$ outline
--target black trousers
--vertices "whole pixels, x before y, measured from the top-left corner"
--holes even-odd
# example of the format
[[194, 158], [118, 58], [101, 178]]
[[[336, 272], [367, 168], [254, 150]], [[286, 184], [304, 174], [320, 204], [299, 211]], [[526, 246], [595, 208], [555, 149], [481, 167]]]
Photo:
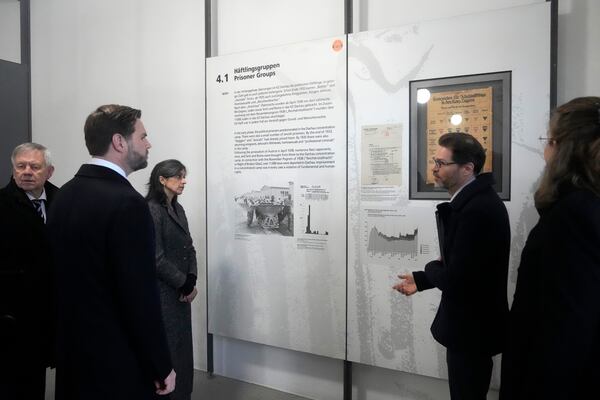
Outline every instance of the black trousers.
[[3, 366], [0, 370], [2, 374], [0, 377], [0, 397], [4, 400], [44, 400], [45, 396], [45, 390], [46, 368], [42, 366], [28, 367], [27, 369], [21, 365], [13, 365], [9, 366]]
[[447, 360], [449, 380], [450, 394], [452, 400], [485, 400], [488, 392], [491, 376], [493, 364], [492, 357], [488, 355], [484, 355], [447, 349]]
[[42, 359], [41, 350], [31, 344], [42, 339], [17, 329], [14, 319], [7, 318], [0, 315], [0, 400], [44, 400], [45, 396], [46, 363]]

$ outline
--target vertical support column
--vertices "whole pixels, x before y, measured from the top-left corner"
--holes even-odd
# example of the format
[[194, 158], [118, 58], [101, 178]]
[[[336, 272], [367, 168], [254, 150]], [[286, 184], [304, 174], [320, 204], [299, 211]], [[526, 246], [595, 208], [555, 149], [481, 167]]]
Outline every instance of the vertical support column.
[[212, 377], [214, 372], [214, 359], [213, 340], [213, 336], [212, 334], [207, 332], [207, 371], [209, 375], [209, 377]]
[[[348, 154], [346, 151], [346, 331], [346, 353], [344, 362], [343, 383], [343, 400], [352, 400], [352, 363], [347, 360], [348, 350], [348, 343], [347, 341], [348, 329], [348, 261], [347, 257], [348, 251], [348, 183]], [[346, 46], [348, 46], [348, 37], [353, 31], [353, 0], [344, 0], [344, 23], [346, 38]], [[348, 143], [348, 102], [346, 98], [346, 148]], [[348, 89], [348, 47], [346, 49], [346, 94]]]
[[28, 124], [27, 128], [28, 132], [28, 140], [32, 142], [32, 115], [31, 111], [32, 107], [31, 102], [31, 41], [30, 18], [30, 0], [20, 0], [21, 46], [21, 65], [26, 66], [27, 108], [27, 118]]
[[205, 20], [205, 58], [210, 58], [212, 55], [212, 0], [205, 0], [205, 16], [204, 14]]
[[352, 400], [352, 362], [345, 360], [344, 361], [344, 397], [343, 395], [344, 400]]
[[345, 33], [348, 34], [353, 33], [353, 1], [351, 0], [344, 0], [344, 21]]
[[557, 59], [558, 37], [558, 0], [546, 0], [551, 2], [551, 31], [550, 66], [550, 109], [556, 108], [557, 103]]
[[4, 186], [12, 172], [12, 166], [8, 161], [14, 147], [22, 143], [32, 141], [31, 84], [30, 17], [30, 0], [20, 0], [19, 5], [15, 3], [14, 7], [19, 9], [19, 15], [20, 33], [11, 39], [20, 41], [21, 63], [0, 59], [0, 161], [0, 186]]
[[[206, 85], [207, 79], [206, 64], [206, 60], [211, 57], [212, 53], [212, 0], [205, 0], [205, 13], [204, 17], [205, 23], [205, 104], [205, 177], [205, 216], [208, 212], [208, 190], [207, 183], [208, 179], [207, 170], [207, 100]], [[207, 353], [207, 371], [210, 377], [212, 377], [214, 370], [214, 358], [213, 335], [209, 331], [208, 318], [209, 320], [208, 297], [208, 253], [209, 249], [207, 240], [208, 236], [208, 226], [206, 223], [205, 230], [205, 241], [206, 255], [205, 262], [206, 268], [205, 283], [206, 303], [206, 313], [207, 319], [206, 323]]]

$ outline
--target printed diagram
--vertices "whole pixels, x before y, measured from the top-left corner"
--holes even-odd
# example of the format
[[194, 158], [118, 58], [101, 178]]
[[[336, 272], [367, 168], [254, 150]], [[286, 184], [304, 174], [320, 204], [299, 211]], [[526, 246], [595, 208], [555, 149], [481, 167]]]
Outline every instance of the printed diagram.
[[435, 256], [431, 253], [432, 245], [435, 241], [435, 234], [422, 223], [430, 218], [432, 213], [428, 210], [424, 211], [412, 209], [401, 210], [369, 209], [363, 214], [362, 223], [362, 234], [363, 262], [370, 264], [379, 264], [384, 263], [390, 265], [418, 264], [429, 261]]
[[311, 207], [309, 203], [308, 208], [307, 223], [306, 228], [304, 233], [307, 234], [311, 234], [320, 235], [318, 234], [325, 235], [329, 235], [328, 231], [323, 231], [323, 229], [320, 233], [319, 230], [312, 230], [311, 227]]
[[293, 236], [293, 182], [289, 182], [289, 186], [264, 186], [259, 190], [254, 190], [235, 197], [235, 202], [243, 212], [241, 219], [246, 219], [242, 222], [238, 222], [237, 227], [237, 233], [262, 234], [279, 234], [285, 236]]
[[379, 231], [376, 225], [372, 225], [370, 232], [367, 247], [367, 251], [370, 256], [380, 255], [384, 256], [388, 255], [392, 257], [396, 256], [416, 258], [419, 250], [418, 233], [418, 228], [415, 228], [412, 234], [408, 233], [404, 235], [400, 233], [396, 236], [389, 236]]
[[330, 222], [328, 215], [330, 212], [329, 205], [330, 194], [328, 190], [321, 185], [300, 185], [300, 195], [298, 207], [298, 227], [302, 229], [301, 234], [326, 236], [330, 235], [328, 226]]

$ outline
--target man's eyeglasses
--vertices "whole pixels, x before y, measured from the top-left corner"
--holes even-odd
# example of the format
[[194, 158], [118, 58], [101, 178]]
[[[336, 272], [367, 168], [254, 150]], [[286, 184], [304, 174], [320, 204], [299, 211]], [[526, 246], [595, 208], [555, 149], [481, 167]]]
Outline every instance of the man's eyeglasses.
[[454, 162], [447, 161], [433, 157], [432, 159], [434, 163], [436, 168], [442, 168], [440, 167], [456, 164], [458, 163]]

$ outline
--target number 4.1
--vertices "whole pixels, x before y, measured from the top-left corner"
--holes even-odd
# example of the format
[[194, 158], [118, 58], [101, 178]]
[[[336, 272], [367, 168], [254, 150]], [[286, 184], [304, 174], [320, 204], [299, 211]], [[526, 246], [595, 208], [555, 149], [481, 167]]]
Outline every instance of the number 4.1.
[[228, 74], [224, 74], [223, 77], [225, 79], [222, 79], [220, 73], [217, 77], [216, 81], [219, 83], [226, 82], [228, 82]]

